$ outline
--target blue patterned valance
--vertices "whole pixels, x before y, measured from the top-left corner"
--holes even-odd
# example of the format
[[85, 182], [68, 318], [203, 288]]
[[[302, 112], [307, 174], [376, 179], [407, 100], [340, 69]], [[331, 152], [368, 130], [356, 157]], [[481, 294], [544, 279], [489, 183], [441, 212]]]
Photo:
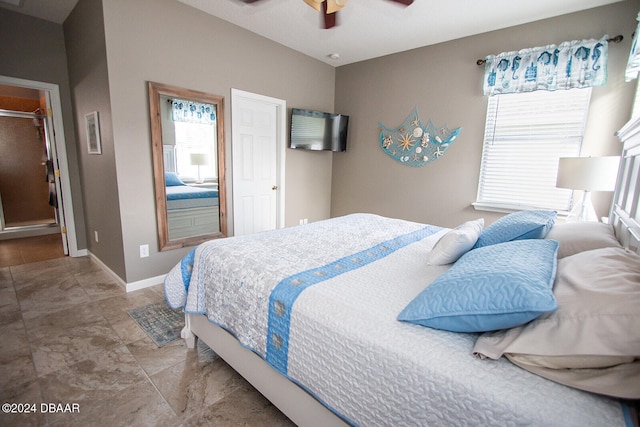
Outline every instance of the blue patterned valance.
[[560, 90], [605, 85], [607, 76], [608, 37], [606, 36], [599, 40], [588, 40], [564, 42], [559, 45], [554, 45], [492, 55], [486, 57], [484, 82], [483, 87], [485, 95], [493, 95], [507, 93], [526, 92], [538, 90]]
[[172, 102], [172, 121], [207, 124], [214, 124], [216, 120], [216, 107], [211, 104], [202, 103], [186, 100], [174, 99]]
[[637, 17], [637, 19], [639, 22], [636, 30], [633, 37], [632, 45], [628, 63], [625, 74], [625, 80], [630, 81], [637, 78], [640, 72], [640, 45], [638, 44], [638, 40], [640, 32], [640, 12]]

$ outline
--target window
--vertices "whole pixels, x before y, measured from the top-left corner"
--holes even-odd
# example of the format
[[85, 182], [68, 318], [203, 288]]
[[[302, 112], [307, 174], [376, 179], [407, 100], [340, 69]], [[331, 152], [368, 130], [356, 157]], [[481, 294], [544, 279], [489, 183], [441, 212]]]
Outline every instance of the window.
[[572, 190], [556, 188], [558, 158], [579, 156], [589, 104], [591, 88], [553, 91], [539, 91], [489, 96], [477, 202], [473, 204], [477, 209], [498, 210], [550, 209], [566, 211], [571, 210]]
[[[208, 124], [175, 121], [175, 148], [176, 170], [181, 179], [189, 181], [194, 180], [199, 181], [203, 179], [208, 181], [217, 180], [217, 166], [216, 151], [217, 143], [211, 143], [216, 141], [216, 123]], [[202, 154], [200, 164], [193, 164], [191, 154]]]

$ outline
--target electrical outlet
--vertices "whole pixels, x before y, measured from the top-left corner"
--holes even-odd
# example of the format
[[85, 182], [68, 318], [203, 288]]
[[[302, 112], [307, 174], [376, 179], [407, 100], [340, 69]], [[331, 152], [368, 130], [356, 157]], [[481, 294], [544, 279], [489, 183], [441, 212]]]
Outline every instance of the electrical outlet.
[[94, 236], [95, 242], [99, 242], [98, 231], [94, 231]]
[[299, 225], [304, 225], [308, 223], [308, 219], [306, 218], [302, 219], [299, 220]]
[[149, 255], [149, 245], [147, 244], [143, 245], [140, 245], [140, 256], [141, 258], [148, 257]]

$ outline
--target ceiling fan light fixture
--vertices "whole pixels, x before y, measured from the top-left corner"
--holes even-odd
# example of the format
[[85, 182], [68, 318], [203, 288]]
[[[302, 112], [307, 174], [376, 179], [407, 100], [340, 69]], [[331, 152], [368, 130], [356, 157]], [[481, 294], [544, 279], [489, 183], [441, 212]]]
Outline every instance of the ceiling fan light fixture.
[[[331, 29], [337, 25], [337, 12], [344, 8], [349, 0], [303, 0], [305, 3], [321, 13], [323, 23], [325, 29]], [[388, 1], [408, 6], [412, 4], [414, 0], [390, 0]], [[258, 0], [242, 0], [245, 2], [253, 2]]]
[[349, 0], [302, 0], [307, 4], [316, 10], [322, 12], [322, 3], [326, 3], [326, 14], [334, 13], [338, 11], [344, 7]]
[[340, 10], [345, 6], [348, 1], [349, 0], [326, 0], [327, 4], [327, 12], [325, 13], [334, 13]]
[[313, 8], [320, 12], [322, 9], [322, 4], [324, 0], [304, 0], [304, 2]]

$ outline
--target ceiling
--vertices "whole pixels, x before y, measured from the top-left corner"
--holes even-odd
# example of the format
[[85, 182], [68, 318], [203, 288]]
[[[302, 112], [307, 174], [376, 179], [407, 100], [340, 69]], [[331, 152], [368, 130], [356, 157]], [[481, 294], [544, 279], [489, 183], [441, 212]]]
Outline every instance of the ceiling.
[[35, 17], [61, 24], [63, 23], [79, 0], [0, 0], [0, 7]]
[[[621, 0], [415, 0], [411, 6], [405, 7], [386, 0], [352, 0], [339, 12], [338, 26], [328, 30], [321, 28], [321, 18], [319, 13], [300, 0], [264, 0], [250, 4], [237, 0], [177, 0], [183, 3], [252, 31], [267, 38], [333, 66], [338, 66], [451, 40], [613, 3]], [[0, 0], [0, 6], [26, 14], [59, 23], [63, 22], [79, 0]], [[20, 7], [6, 5], [6, 1], [23, 3]], [[331, 59], [330, 54], [338, 54], [339, 58]]]

